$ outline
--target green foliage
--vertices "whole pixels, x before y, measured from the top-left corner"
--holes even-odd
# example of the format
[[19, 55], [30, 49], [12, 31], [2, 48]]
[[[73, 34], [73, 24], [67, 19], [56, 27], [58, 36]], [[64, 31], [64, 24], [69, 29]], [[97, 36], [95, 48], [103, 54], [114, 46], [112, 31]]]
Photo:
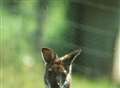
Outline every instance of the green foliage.
[[[42, 60], [40, 57], [40, 52], [39, 47], [43, 47], [40, 45], [44, 44], [56, 48], [56, 46], [60, 53], [60, 51], [65, 51], [66, 47], [72, 47], [74, 46], [70, 43], [69, 43], [64, 40], [65, 38], [69, 40], [73, 36], [70, 36], [69, 29], [67, 29], [68, 26], [66, 20], [67, 19], [66, 14], [67, 9], [68, 5], [68, 0], [65, 3], [64, 0], [52, 0], [49, 2], [48, 9], [44, 11], [47, 13], [47, 14], [43, 21], [40, 13], [45, 9], [40, 8], [38, 4], [38, 2], [41, 6], [42, 1], [40, 0], [10, 0], [5, 0], [4, 5], [4, 6], [0, 8], [1, 23], [0, 26], [0, 78], [0, 84], [1, 88], [44, 88], [45, 86], [43, 82], [44, 66], [43, 68]], [[116, 88], [107, 80], [100, 79], [99, 81], [94, 81], [83, 78], [79, 76], [73, 76], [73, 88]], [[36, 10], [40, 9], [40, 12]], [[61, 46], [63, 49], [61, 50]]]

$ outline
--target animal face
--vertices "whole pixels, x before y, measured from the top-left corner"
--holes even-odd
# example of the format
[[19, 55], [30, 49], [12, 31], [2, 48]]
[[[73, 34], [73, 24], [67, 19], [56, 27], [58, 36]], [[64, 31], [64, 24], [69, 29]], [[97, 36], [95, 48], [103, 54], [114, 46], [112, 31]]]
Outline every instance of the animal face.
[[42, 51], [43, 59], [46, 65], [46, 70], [44, 78], [46, 86], [48, 87], [46, 88], [70, 88], [71, 80], [71, 75], [70, 77], [71, 73], [71, 70], [72, 64], [75, 58], [79, 55], [81, 51], [80, 49], [72, 52], [68, 54], [67, 54], [64, 56], [59, 58], [57, 54], [51, 49], [47, 48], [42, 48]]

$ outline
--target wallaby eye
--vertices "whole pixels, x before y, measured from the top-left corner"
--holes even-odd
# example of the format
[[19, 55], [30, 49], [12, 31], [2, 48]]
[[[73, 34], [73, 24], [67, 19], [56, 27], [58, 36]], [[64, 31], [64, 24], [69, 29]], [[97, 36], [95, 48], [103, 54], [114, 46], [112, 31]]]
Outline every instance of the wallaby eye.
[[65, 70], [62, 72], [65, 74], [67, 74], [67, 71]]

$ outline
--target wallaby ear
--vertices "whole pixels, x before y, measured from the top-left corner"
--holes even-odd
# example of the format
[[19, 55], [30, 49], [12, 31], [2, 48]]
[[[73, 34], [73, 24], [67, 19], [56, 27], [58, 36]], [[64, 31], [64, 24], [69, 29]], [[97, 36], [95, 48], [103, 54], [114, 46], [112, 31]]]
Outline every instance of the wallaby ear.
[[42, 48], [42, 53], [43, 59], [46, 64], [48, 64], [53, 61], [54, 61], [55, 58], [56, 60], [57, 56], [52, 49], [48, 48]]
[[78, 49], [74, 51], [69, 53], [62, 57], [61, 56], [61, 60], [66, 64], [64, 65], [71, 65], [77, 56], [80, 55], [81, 51], [81, 49]]

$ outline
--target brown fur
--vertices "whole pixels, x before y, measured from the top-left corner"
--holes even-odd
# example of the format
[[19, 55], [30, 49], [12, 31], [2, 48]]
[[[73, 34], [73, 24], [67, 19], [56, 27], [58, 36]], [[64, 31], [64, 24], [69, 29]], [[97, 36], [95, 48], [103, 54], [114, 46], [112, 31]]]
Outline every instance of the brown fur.
[[46, 65], [46, 70], [44, 78], [45, 79], [45, 83], [47, 88], [70, 88], [71, 86], [71, 75], [70, 77], [71, 73], [71, 67], [74, 60], [80, 53], [81, 51], [80, 49], [72, 52], [68, 54], [67, 54], [64, 56], [59, 58], [55, 52], [51, 49], [47, 48], [42, 48], [42, 51], [43, 59]]

